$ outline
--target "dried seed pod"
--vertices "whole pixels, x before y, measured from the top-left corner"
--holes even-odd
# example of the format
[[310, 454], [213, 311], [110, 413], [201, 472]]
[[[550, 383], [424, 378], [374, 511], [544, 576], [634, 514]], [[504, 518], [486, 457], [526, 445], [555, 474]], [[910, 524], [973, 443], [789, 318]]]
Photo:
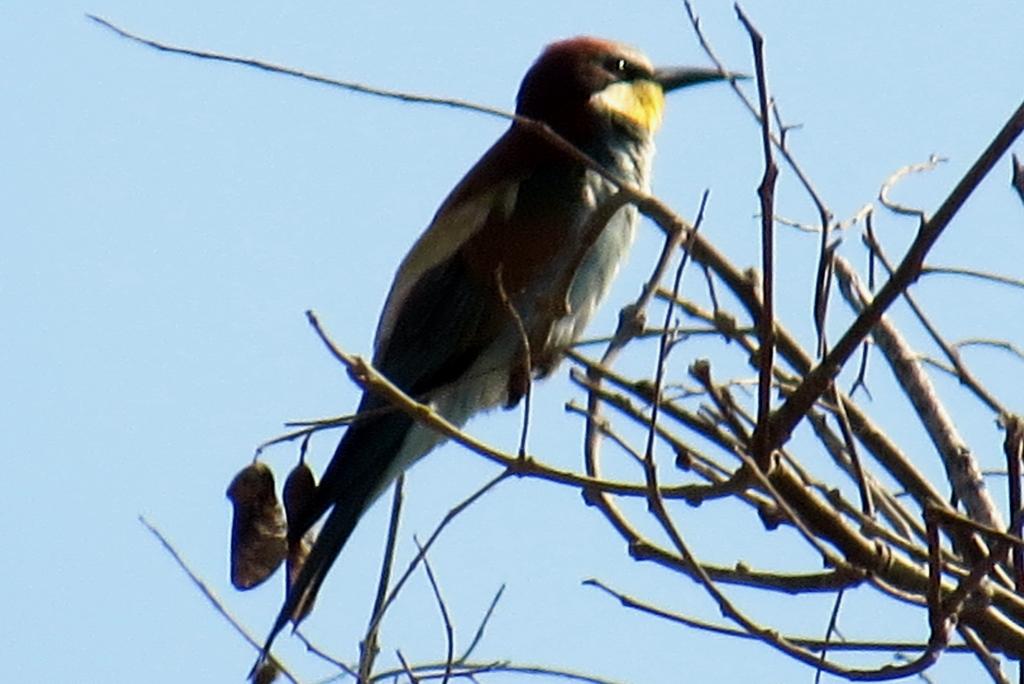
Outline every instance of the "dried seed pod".
[[265, 464], [257, 462], [244, 467], [232, 481], [226, 493], [234, 508], [231, 538], [231, 580], [233, 585], [240, 590], [250, 589], [265, 581], [282, 562], [287, 552], [286, 529], [282, 512], [276, 496], [273, 474]]
[[[306, 515], [316, 489], [315, 477], [305, 461], [300, 461], [293, 469], [286, 480], [283, 491], [284, 508], [289, 526], [302, 523]], [[289, 538], [286, 567], [286, 587], [290, 591], [309, 553], [312, 543], [313, 535], [311, 531], [296, 540]], [[301, 611], [292, 617], [296, 624], [304, 618], [312, 607], [312, 603], [302, 606]]]
[[304, 461], [300, 461], [292, 470], [287, 477], [283, 489], [284, 508], [289, 526], [294, 525], [305, 516], [316, 489], [316, 482], [312, 471]]

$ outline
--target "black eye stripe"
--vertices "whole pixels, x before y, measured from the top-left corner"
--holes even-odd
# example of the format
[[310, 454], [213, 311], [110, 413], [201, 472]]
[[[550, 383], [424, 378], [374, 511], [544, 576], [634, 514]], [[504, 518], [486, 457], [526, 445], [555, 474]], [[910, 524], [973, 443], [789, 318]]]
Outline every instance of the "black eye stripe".
[[614, 76], [621, 80], [631, 80], [643, 77], [647, 75], [647, 70], [623, 57], [608, 57], [604, 64], [604, 68]]
[[614, 74], [626, 74], [629, 70], [631, 65], [630, 65], [625, 58], [611, 57], [605, 61], [605, 68]]

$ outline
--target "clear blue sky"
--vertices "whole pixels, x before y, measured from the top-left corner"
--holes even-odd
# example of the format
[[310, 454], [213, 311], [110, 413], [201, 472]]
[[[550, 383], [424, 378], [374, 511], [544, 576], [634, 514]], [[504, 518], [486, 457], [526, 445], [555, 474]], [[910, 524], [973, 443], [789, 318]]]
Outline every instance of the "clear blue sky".
[[[312, 307], [342, 348], [366, 354], [393, 270], [448, 190], [507, 124], [477, 114], [387, 102], [236, 67], [158, 53], [121, 40], [83, 18], [86, 11], [168, 42], [265, 59], [342, 78], [509, 107], [522, 74], [545, 42], [579, 33], [630, 41], [660, 63], [705, 63], [679, 2], [367, 2], [10, 2], [0, 3], [0, 237], [0, 426], [3, 464], [0, 655], [5, 680], [30, 682], [241, 681], [255, 654], [211, 608], [135, 520], [140, 512], [161, 528], [250, 630], [262, 637], [278, 607], [280, 577], [248, 595], [233, 592], [226, 573], [230, 509], [223, 490], [259, 442], [280, 433], [282, 421], [342, 414], [354, 408], [357, 393], [308, 328], [302, 311]], [[793, 148], [839, 217], [873, 199], [880, 182], [897, 167], [941, 153], [949, 163], [900, 187], [901, 197], [933, 209], [1024, 96], [1024, 4], [1009, 2], [751, 2], [744, 5], [766, 37], [771, 83], [786, 118], [805, 127], [791, 135]], [[709, 637], [629, 612], [579, 581], [594, 576], [692, 615], [717, 616], [696, 585], [626, 559], [622, 543], [575, 494], [540, 482], [507, 482], [456, 523], [434, 552], [434, 563], [464, 645], [499, 584], [508, 587], [478, 655], [578, 669], [633, 682], [716, 681], [811, 682], [813, 673], [755, 644]], [[672, 95], [660, 143], [654, 190], [688, 216], [704, 188], [713, 190], [707, 233], [743, 266], [756, 260], [758, 132], [728, 89], [708, 87]], [[365, 518], [329, 579], [307, 633], [342, 659], [352, 660], [370, 608], [386, 521], [382, 503]], [[1008, 188], [1009, 164], [1004, 161], [939, 244], [935, 260], [1023, 275], [1024, 211]], [[399, 559], [407, 559], [448, 508], [498, 471], [475, 456], [447, 447], [417, 466], [411, 473]], [[960, 335], [1024, 338], [1020, 295], [1008, 296], [998, 312], [984, 305], [993, 289], [945, 281], [920, 287], [940, 323]], [[382, 634], [385, 664], [398, 648], [413, 661], [442, 656], [443, 631], [425, 579], [418, 574]], [[563, 374], [539, 389], [533, 446], [539, 457], [568, 466], [578, 462], [579, 420], [559, 410], [574, 395]], [[703, 555], [721, 562], [773, 558], [775, 538], [701, 510], [684, 530]], [[806, 336], [812, 237], [784, 232], [779, 244], [784, 308]], [[706, 32], [730, 67], [750, 70], [749, 46], [728, 2], [697, 2]], [[645, 226], [631, 262], [593, 330], [609, 329], [617, 308], [635, 295], [659, 245], [656, 228]], [[829, 606], [774, 599], [752, 608], [760, 619], [785, 614], [787, 625], [806, 635], [823, 634]], [[1000, 355], [972, 357], [1009, 404], [1020, 411], [1024, 370]], [[996, 467], [1001, 436], [982, 413], [965, 426], [987, 466]], [[473, 422], [473, 432], [513, 450], [518, 418], [510, 414]], [[782, 177], [780, 214], [812, 222], [814, 211], [787, 174]], [[284, 638], [279, 652], [307, 682], [330, 672]], [[849, 631], [864, 636], [881, 613], [866, 597], [850, 602]], [[956, 683], [977, 669], [972, 657], [946, 657], [933, 681]], [[886, 217], [880, 229], [894, 251], [912, 236], [913, 223]], [[893, 635], [925, 638], [924, 615], [908, 610]], [[289, 446], [268, 453], [270, 464], [284, 474], [295, 453]], [[313, 463], [322, 467], [336, 437], [315, 438]], [[749, 533], [749, 553], [721, 540]], [[862, 264], [855, 235], [842, 248]], [[935, 460], [928, 444], [918, 441], [922, 462]], [[678, 373], [698, 352], [679, 351]]]

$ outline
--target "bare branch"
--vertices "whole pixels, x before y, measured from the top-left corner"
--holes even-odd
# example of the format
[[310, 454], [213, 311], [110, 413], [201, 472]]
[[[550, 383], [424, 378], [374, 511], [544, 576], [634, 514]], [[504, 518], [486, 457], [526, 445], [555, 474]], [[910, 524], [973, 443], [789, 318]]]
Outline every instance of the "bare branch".
[[422, 563], [443, 620], [446, 639], [446, 646], [445, 669], [442, 684], [447, 684], [451, 678], [454, 661], [455, 640], [453, 627], [447, 606], [443, 598], [438, 582], [427, 557], [426, 551], [414, 536], [414, 540], [422, 557]]
[[374, 660], [379, 651], [378, 640], [378, 628], [383, 615], [395, 552], [397, 535], [403, 502], [404, 474], [400, 474], [395, 482], [390, 518], [383, 559], [375, 598], [368, 627], [360, 646], [360, 659], [358, 669], [359, 681], [364, 682], [369, 680], [372, 674]]
[[471, 641], [464, 652], [455, 663], [462, 665], [467, 661], [483, 637], [484, 632], [505, 589], [505, 585], [502, 584], [491, 601]]
[[[940, 401], [930, 380], [920, 367], [904, 338], [883, 315], [871, 331], [876, 344], [883, 353], [929, 434], [942, 459], [950, 484], [973, 518], [990, 527], [1000, 528], [1004, 525], [998, 511], [985, 486], [980, 469], [966, 444], [960, 436], [953, 421]], [[848, 301], [857, 311], [863, 311], [870, 303], [870, 296], [863, 289], [852, 267], [844, 258], [836, 256], [836, 276]]]
[[[211, 605], [235, 630], [248, 643], [257, 651], [262, 651], [261, 643], [246, 630], [231, 614], [209, 586], [195, 573], [177, 550], [163, 534], [144, 517], [140, 515], [138, 520], [158, 541], [179, 567], [189, 578], [193, 584], [206, 598]], [[267, 654], [267, 662], [294, 684], [298, 684], [298, 679], [284, 666], [280, 660], [271, 654]]]
[[889, 195], [896, 184], [912, 173], [922, 173], [933, 170], [939, 164], [949, 160], [932, 154], [927, 161], [902, 167], [892, 174], [883, 184], [877, 196], [881, 204], [895, 213], [916, 217], [923, 222], [925, 218], [924, 211], [902, 205], [890, 199]]
[[923, 267], [921, 272], [923, 276], [934, 275], [942, 275], [965, 276], [995, 283], [1009, 286], [1020, 289], [1024, 289], [1024, 279], [1016, 278], [1010, 276], [967, 268], [948, 266], [926, 266]]
[[771, 390], [775, 349], [774, 331], [775, 327], [774, 302], [774, 236], [773, 225], [775, 188], [778, 171], [772, 152], [772, 138], [769, 113], [770, 103], [764, 59], [763, 38], [737, 4], [735, 9], [751, 40], [759, 99], [758, 119], [761, 125], [762, 152], [765, 168], [757, 191], [760, 202], [762, 224], [761, 229], [761, 314], [757, 321], [760, 346], [758, 358], [759, 373], [757, 425], [751, 445], [751, 450], [758, 467], [765, 471], [769, 469], [773, 445], [769, 431], [769, 421], [771, 410]]

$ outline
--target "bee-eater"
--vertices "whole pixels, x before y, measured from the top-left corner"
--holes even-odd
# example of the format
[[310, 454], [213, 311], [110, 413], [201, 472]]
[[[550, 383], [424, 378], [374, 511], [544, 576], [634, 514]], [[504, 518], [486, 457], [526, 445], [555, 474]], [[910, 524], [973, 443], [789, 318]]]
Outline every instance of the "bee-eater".
[[[398, 269], [377, 328], [373, 359], [375, 367], [408, 395], [430, 405], [453, 424], [462, 425], [477, 411], [517, 404], [530, 380], [548, 375], [591, 318], [632, 242], [638, 212], [628, 205], [615, 212], [583, 255], [589, 220], [596, 208], [617, 190], [614, 185], [525, 126], [514, 122], [452, 191]], [[653, 150], [652, 138], [662, 118], [665, 92], [688, 85], [731, 77], [714, 70], [687, 68], [654, 69], [646, 57], [625, 45], [589, 37], [579, 37], [550, 44], [527, 72], [518, 92], [516, 114], [543, 123], [621, 180], [647, 190]], [[289, 522], [289, 541], [297, 543], [317, 520], [330, 511], [263, 647], [265, 653], [288, 620], [301, 619], [364, 511], [400, 473], [441, 441], [441, 436], [367, 391], [301, 519]]]

